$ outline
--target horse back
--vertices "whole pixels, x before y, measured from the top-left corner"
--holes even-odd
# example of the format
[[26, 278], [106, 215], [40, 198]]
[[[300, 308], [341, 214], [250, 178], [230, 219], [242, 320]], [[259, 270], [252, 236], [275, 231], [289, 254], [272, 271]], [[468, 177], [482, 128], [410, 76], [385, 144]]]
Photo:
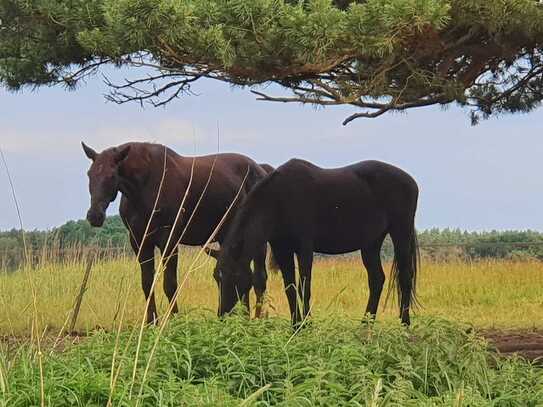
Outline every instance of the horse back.
[[[130, 168], [136, 170], [136, 165], [147, 168], [147, 173], [141, 177], [146, 180], [137, 195], [129, 199], [123, 195], [120, 209], [121, 215], [138, 236], [144, 232], [156, 199], [157, 192], [160, 188], [160, 194], [150, 230], [154, 232], [153, 238], [159, 242], [170, 234], [172, 226], [176, 225], [175, 237], [179, 236], [183, 233], [182, 243], [190, 245], [203, 245], [222, 220], [223, 224], [216, 238], [220, 240], [225, 233], [239, 203], [256, 184], [266, 176], [266, 172], [253, 160], [240, 154], [224, 153], [193, 157], [181, 156], [164, 146], [140, 143], [136, 146], [135, 163], [126, 163]], [[179, 207], [183, 201], [183, 210], [177, 222]]]
[[415, 181], [409, 174], [397, 167], [386, 163], [374, 160], [363, 161], [343, 167], [327, 169], [319, 167], [305, 160], [293, 159], [278, 168], [276, 172], [279, 176], [281, 189], [296, 191], [300, 191], [299, 194], [306, 196], [305, 200], [309, 201], [312, 197], [316, 203], [329, 201], [354, 200], [365, 200], [371, 197], [383, 204], [388, 200], [401, 196], [416, 201], [418, 194], [418, 187]]
[[418, 189], [414, 180], [406, 173], [391, 165], [377, 161], [364, 161], [340, 168], [324, 169], [303, 160], [291, 160], [273, 172], [275, 178], [274, 182], [269, 183], [279, 207], [276, 213], [280, 214], [279, 223], [284, 235], [289, 234], [295, 240], [312, 240], [317, 252], [338, 253], [356, 250], [379, 235], [384, 234], [391, 223], [400, 218], [413, 218], [416, 207]]

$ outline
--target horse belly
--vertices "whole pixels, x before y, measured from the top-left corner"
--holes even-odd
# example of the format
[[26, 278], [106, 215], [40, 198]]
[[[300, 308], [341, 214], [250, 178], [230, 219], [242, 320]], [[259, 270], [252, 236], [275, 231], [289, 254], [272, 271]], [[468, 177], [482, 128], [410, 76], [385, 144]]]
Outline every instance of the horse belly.
[[[202, 212], [202, 214], [196, 213], [188, 225], [186, 224], [183, 225], [184, 232], [181, 240], [182, 244], [193, 246], [197, 246], [205, 244], [212, 235], [222, 218], [213, 213], [206, 213]], [[217, 236], [213, 236], [212, 240], [216, 240]]]
[[321, 218], [317, 228], [318, 230], [317, 237], [315, 241], [315, 251], [323, 253], [334, 254], [346, 253], [358, 250], [381, 237], [386, 231], [387, 222], [386, 215], [383, 211], [376, 208], [343, 208], [340, 205], [328, 211], [327, 215]]
[[[220, 223], [223, 222], [222, 226], [212, 240], [215, 240], [223, 235], [223, 229], [227, 227], [228, 219], [236, 212], [232, 209], [227, 216], [228, 209], [235, 196], [235, 192], [234, 187], [225, 182], [221, 184], [217, 182], [212, 181], [205, 190], [205, 185], [195, 185], [186, 200], [179, 224], [176, 230], [176, 235], [180, 237], [182, 244], [192, 246], [199, 246], [205, 244]], [[175, 208], [175, 212], [171, 212], [166, 216], [171, 223], [175, 218], [178, 208]], [[222, 220], [226, 214], [226, 220]], [[182, 193], [178, 191], [178, 196]]]

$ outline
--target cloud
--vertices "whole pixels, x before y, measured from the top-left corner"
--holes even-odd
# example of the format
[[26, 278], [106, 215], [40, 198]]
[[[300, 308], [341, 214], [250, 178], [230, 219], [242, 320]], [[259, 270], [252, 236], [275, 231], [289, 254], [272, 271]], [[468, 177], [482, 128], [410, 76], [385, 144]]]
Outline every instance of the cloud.
[[207, 134], [188, 120], [164, 119], [155, 124], [137, 126], [132, 124], [127, 126], [116, 125], [112, 126], [98, 124], [95, 128], [80, 129], [73, 125], [69, 127], [63, 126], [61, 132], [53, 132], [50, 128], [44, 131], [19, 125], [17, 129], [11, 128], [3, 128], [0, 139], [0, 146], [5, 152], [29, 155], [56, 155], [61, 156], [72, 153], [79, 148], [80, 141], [84, 141], [97, 150], [101, 150], [130, 141], [139, 141], [154, 142], [194, 151], [196, 145], [200, 143], [207, 143], [212, 142], [213, 136]]

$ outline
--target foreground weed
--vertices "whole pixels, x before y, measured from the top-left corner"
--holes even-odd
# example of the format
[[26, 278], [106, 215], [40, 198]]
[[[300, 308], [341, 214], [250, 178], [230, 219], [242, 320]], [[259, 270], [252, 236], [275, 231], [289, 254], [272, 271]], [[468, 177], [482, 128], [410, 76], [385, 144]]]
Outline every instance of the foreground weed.
[[[145, 406], [214, 405], [234, 406], [243, 405], [362, 405], [385, 406], [455, 405], [536, 406], [543, 404], [543, 370], [520, 359], [501, 359], [487, 349], [487, 343], [464, 326], [438, 319], [418, 318], [410, 329], [386, 322], [365, 325], [342, 318], [316, 319], [293, 337], [289, 322], [278, 318], [255, 321], [234, 317], [219, 320], [209, 315], [193, 314], [174, 318], [160, 334], [157, 328], [146, 328], [142, 338], [135, 379], [142, 390], [137, 400], [129, 398], [135, 351], [134, 338], [127, 332], [119, 336], [120, 346], [128, 350], [119, 357], [120, 371], [111, 401], [114, 406], [132, 406], [138, 403]], [[48, 356], [44, 374], [47, 405], [62, 406], [105, 405], [110, 395], [111, 360], [115, 347], [115, 335], [99, 332], [81, 344]], [[34, 405], [40, 401], [39, 370], [36, 365], [36, 355], [29, 349], [20, 351], [8, 361], [3, 357], [0, 405], [19, 406]]]

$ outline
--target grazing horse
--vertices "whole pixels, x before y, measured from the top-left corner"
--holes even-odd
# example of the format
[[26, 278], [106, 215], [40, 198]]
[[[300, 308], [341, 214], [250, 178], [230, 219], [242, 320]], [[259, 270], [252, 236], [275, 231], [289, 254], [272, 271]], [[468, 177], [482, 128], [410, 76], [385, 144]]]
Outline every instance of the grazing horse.
[[[415, 297], [418, 251], [414, 221], [418, 197], [418, 186], [410, 175], [398, 168], [378, 161], [365, 161], [337, 169], [322, 169], [304, 160], [294, 159], [279, 167], [256, 186], [245, 199], [237, 213], [224, 243], [213, 275], [219, 286], [219, 316], [230, 312], [239, 298], [250, 289], [250, 260], [265, 242], [269, 242], [276, 262], [282, 273], [293, 325], [298, 326], [309, 313], [313, 253], [339, 254], [360, 250], [363, 263], [368, 272], [369, 292], [366, 314], [375, 317], [385, 278], [380, 257], [381, 246], [386, 235], [390, 234], [394, 247], [393, 281], [400, 299], [400, 317], [403, 324], [410, 325], [409, 308]], [[296, 253], [300, 277], [296, 285], [294, 257]], [[298, 305], [297, 294], [303, 303], [301, 314]]]
[[[157, 316], [154, 294], [151, 289], [154, 278], [154, 247], [161, 251], [164, 262], [164, 289], [174, 313], [178, 311], [176, 302], [177, 280], [178, 245], [204, 245], [222, 220], [230, 205], [234, 204], [214, 238], [219, 244], [223, 241], [238, 204], [258, 182], [266, 176], [266, 171], [249, 158], [238, 154], [220, 154], [196, 157], [183, 157], [163, 145], [133, 142], [110, 148], [100, 153], [82, 143], [85, 154], [93, 161], [88, 173], [91, 204], [86, 217], [91, 225], [98, 227], [103, 224], [107, 207], [121, 191], [120, 215], [130, 234], [130, 243], [140, 262], [143, 291], [148, 302], [147, 313], [147, 322], [155, 324]], [[254, 252], [255, 274], [253, 280], [257, 299], [261, 300], [265, 291], [267, 275], [265, 265], [266, 243]], [[245, 302], [248, 307], [248, 295]]]
[[274, 171], [274, 167], [266, 163], [259, 163], [259, 166], [268, 174]]

